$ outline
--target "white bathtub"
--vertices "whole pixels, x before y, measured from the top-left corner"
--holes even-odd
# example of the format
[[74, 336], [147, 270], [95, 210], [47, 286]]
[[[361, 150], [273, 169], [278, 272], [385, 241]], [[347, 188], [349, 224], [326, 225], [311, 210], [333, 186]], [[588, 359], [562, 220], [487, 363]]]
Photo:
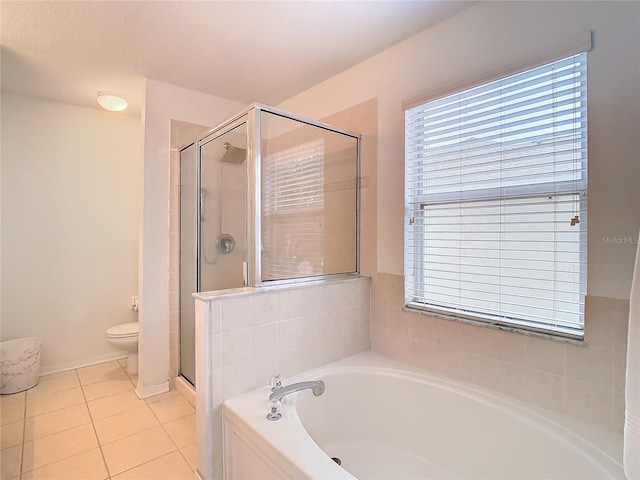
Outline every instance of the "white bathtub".
[[[501, 398], [480, 389], [428, 374], [418, 369], [373, 353], [368, 352], [288, 379], [283, 384], [309, 379], [323, 379], [327, 388], [322, 396], [316, 398], [309, 390], [288, 396], [282, 409], [283, 417], [278, 421], [268, 421], [266, 417], [269, 388], [264, 387], [226, 401], [224, 406], [225, 424], [225, 470], [227, 479], [309, 478], [360, 479], [425, 479], [429, 478], [508, 479], [586, 479], [625, 478], [621, 463], [622, 435], [595, 427], [515, 401]], [[333, 461], [331, 457], [340, 458], [342, 466]]]

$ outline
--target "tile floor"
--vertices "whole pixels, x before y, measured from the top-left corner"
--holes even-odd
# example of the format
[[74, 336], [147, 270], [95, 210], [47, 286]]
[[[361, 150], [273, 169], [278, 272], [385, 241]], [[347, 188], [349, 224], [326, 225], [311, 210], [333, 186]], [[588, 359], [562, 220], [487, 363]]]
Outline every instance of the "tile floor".
[[1, 451], [0, 480], [28, 479], [127, 480], [190, 480], [195, 478], [195, 409], [176, 390], [140, 401], [134, 392], [136, 377], [127, 375], [123, 367], [127, 360], [120, 360], [41, 377], [37, 386], [25, 392], [1, 396]]

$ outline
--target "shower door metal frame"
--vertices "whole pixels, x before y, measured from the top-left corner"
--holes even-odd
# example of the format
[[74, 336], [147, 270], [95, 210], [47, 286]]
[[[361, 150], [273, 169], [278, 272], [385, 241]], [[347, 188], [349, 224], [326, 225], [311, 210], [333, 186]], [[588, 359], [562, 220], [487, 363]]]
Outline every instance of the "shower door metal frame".
[[[358, 274], [361, 266], [360, 251], [361, 220], [360, 216], [361, 196], [360, 164], [361, 144], [361, 135], [333, 127], [325, 123], [260, 104], [255, 103], [250, 105], [244, 110], [204, 133], [193, 142], [180, 148], [180, 155], [186, 149], [192, 146], [196, 147], [196, 190], [197, 188], [195, 245], [196, 259], [196, 276], [195, 283], [197, 292], [201, 292], [201, 240], [202, 226], [199, 220], [202, 214], [201, 189], [201, 147], [240, 126], [246, 123], [247, 145], [246, 174], [246, 195], [245, 199], [247, 212], [245, 222], [246, 234], [246, 273], [245, 282], [247, 286], [257, 286], [272, 285], [319, 280], [329, 277]], [[261, 216], [262, 200], [261, 196], [262, 132], [261, 116], [262, 111], [297, 122], [356, 139], [356, 174], [355, 185], [356, 192], [355, 214], [356, 224], [355, 247], [355, 271], [278, 280], [262, 280], [262, 227]], [[182, 351], [182, 340], [180, 336], [179, 350]], [[180, 364], [177, 371], [182, 375]], [[180, 195], [179, 202], [183, 201]], [[180, 304], [182, 299], [180, 294]]]
[[[247, 120], [247, 113], [243, 113], [224, 123], [219, 126], [212, 129], [196, 140], [196, 180], [198, 187], [198, 200], [196, 206], [196, 214], [198, 219], [202, 218], [202, 187], [201, 148], [210, 142], [215, 140], [236, 128], [244, 124], [246, 125], [247, 133], [247, 138], [249, 134], [249, 124]], [[201, 292], [201, 234], [202, 226], [200, 221], [196, 221], [196, 284], [197, 292]], [[246, 174], [246, 182], [249, 183], [250, 176]], [[247, 252], [247, 264], [250, 257], [250, 252]], [[248, 207], [250, 202], [245, 199]]]
[[[250, 130], [248, 119], [250, 117], [247, 111], [238, 115], [216, 127], [206, 132], [194, 141], [178, 149], [181, 156], [185, 150], [193, 146], [196, 150], [196, 169], [195, 187], [197, 194], [195, 209], [196, 220], [195, 237], [193, 247], [195, 247], [195, 282], [196, 292], [201, 292], [201, 264], [202, 256], [201, 251], [202, 243], [201, 239], [202, 227], [200, 219], [202, 215], [202, 196], [201, 147], [245, 123], [248, 137]], [[185, 376], [182, 370], [182, 352], [183, 348], [181, 323], [183, 318], [180, 313], [178, 332], [179, 332], [178, 357], [179, 359], [178, 370], [178, 374], [189, 383], [195, 386], [195, 378], [191, 379]], [[179, 293], [178, 311], [182, 312], [182, 279], [179, 275]], [[178, 206], [178, 211], [181, 212], [182, 195], [179, 195]], [[251, 258], [252, 253], [249, 248], [246, 252], [247, 260]], [[245, 182], [249, 183], [250, 176], [247, 173]], [[179, 257], [182, 251], [182, 247], [180, 244], [179, 252]], [[246, 198], [247, 208], [249, 208], [248, 198]], [[180, 156], [180, 172], [182, 165]], [[179, 222], [182, 223], [182, 217]]]
[[[260, 104], [254, 102], [249, 109], [252, 129], [248, 138], [248, 156], [251, 160], [253, 172], [249, 172], [248, 179], [253, 178], [253, 186], [249, 185], [253, 192], [253, 198], [249, 197], [249, 205], [253, 205], [252, 217], [248, 216], [253, 222], [249, 235], [254, 237], [252, 246], [253, 254], [249, 259], [249, 268], [254, 270], [253, 281], [249, 286], [262, 286], [304, 282], [323, 279], [336, 276], [358, 274], [360, 270], [360, 234], [361, 230], [360, 221], [360, 153], [361, 135], [333, 127], [325, 123]], [[261, 167], [262, 163], [261, 140], [261, 112], [265, 112], [294, 121], [346, 136], [356, 140], [356, 176], [355, 183], [356, 196], [355, 213], [356, 221], [355, 248], [355, 271], [347, 272], [300, 277], [288, 279], [262, 280], [262, 258], [261, 253], [262, 249], [261, 194]], [[255, 146], [259, 146], [254, 155], [249, 156], [249, 152], [253, 153]]]
[[[179, 235], [180, 241], [178, 254], [180, 265], [178, 269], [178, 289], [179, 293], [178, 298], [178, 311], [179, 315], [178, 324], [178, 375], [190, 384], [195, 387], [195, 376], [191, 379], [186, 376], [182, 370], [182, 350], [183, 352], [182, 331], [182, 281], [183, 283], [181, 267], [183, 247], [182, 246], [182, 226], [183, 222], [182, 213], [182, 184], [183, 180], [182, 175], [182, 153], [192, 147], [196, 148], [196, 191], [199, 191], [199, 150], [197, 144], [197, 140], [179, 148], [179, 162], [180, 192], [178, 196], [179, 228]], [[195, 247], [195, 260], [196, 264], [195, 273], [195, 281], [196, 291], [199, 291], [199, 244], [200, 223], [199, 219], [200, 213], [199, 197], [196, 201], [196, 230], [192, 247]]]
[[[247, 244], [246, 273], [246, 286], [273, 285], [318, 280], [331, 276], [355, 274], [360, 273], [360, 239], [361, 229], [359, 212], [361, 203], [360, 192], [360, 159], [361, 135], [333, 127], [328, 124], [257, 103], [253, 103], [244, 110], [203, 134], [195, 141], [197, 158], [197, 184], [201, 185], [201, 146], [221, 136], [244, 123], [247, 127], [247, 163], [246, 190], [247, 194], [246, 239]], [[261, 197], [261, 167], [262, 163], [261, 140], [261, 115], [262, 111], [297, 122], [353, 138], [356, 142], [356, 203], [355, 207], [356, 229], [354, 252], [355, 252], [355, 271], [287, 279], [269, 280], [262, 280], [262, 261], [261, 250], [262, 246]], [[201, 224], [197, 222], [196, 242], [197, 262], [197, 277], [196, 281], [197, 291], [201, 291], [200, 252]], [[201, 201], [197, 202], [197, 215], [201, 216]]]

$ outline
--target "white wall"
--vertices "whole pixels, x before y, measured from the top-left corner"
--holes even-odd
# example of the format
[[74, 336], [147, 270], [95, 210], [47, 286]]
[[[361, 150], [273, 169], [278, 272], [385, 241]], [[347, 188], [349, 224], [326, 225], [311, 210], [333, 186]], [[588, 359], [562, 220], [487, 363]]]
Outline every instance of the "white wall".
[[451, 18], [400, 43], [348, 70], [279, 105], [283, 109], [318, 118], [373, 97], [378, 97], [379, 122], [378, 139], [378, 178], [385, 179], [378, 187], [378, 272], [403, 274], [404, 149], [403, 138], [403, 104], [486, 78], [553, 54], [574, 36], [589, 29], [594, 30], [594, 47], [588, 58], [589, 140], [589, 294], [628, 300], [635, 249], [632, 241], [617, 243], [615, 239], [636, 238], [640, 222], [640, 170], [638, 132], [640, 128], [640, 71], [640, 5], [636, 2], [480, 2]]
[[[371, 337], [372, 349], [462, 380], [477, 384], [620, 431], [624, 420], [625, 360], [626, 356], [628, 304], [640, 216], [640, 20], [640, 2], [553, 2], [479, 2], [441, 23], [282, 103], [280, 108], [320, 119], [370, 98], [377, 98], [377, 179], [372, 191], [377, 191], [377, 271], [372, 280]], [[588, 206], [588, 293], [585, 312], [585, 345], [580, 346], [489, 329], [403, 311], [404, 105], [474, 83], [548, 57], [586, 30], [593, 30], [593, 49], [588, 55], [589, 163]]]
[[170, 268], [176, 270], [178, 266], [169, 264], [170, 168], [171, 120], [215, 126], [244, 108], [244, 104], [148, 79], [145, 83], [145, 96], [142, 116], [143, 122], [143, 196], [140, 250], [140, 278], [139, 289], [141, 301], [139, 316], [140, 325], [138, 394], [143, 397], [168, 390], [170, 370], [170, 326], [169, 277]]
[[130, 308], [130, 296], [138, 294], [138, 230], [141, 200], [140, 122], [138, 118], [99, 110], [2, 93], [2, 190], [2, 261], [1, 340], [27, 336], [43, 336], [41, 364], [43, 373], [75, 367], [123, 355], [106, 341], [105, 331], [111, 326], [136, 319]]

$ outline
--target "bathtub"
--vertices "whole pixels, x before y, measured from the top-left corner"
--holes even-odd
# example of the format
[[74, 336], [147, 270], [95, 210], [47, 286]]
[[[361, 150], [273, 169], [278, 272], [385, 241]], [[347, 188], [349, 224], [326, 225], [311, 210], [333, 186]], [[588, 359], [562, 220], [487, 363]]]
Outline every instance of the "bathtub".
[[366, 352], [286, 380], [283, 384], [312, 379], [322, 379], [326, 386], [325, 393], [317, 398], [308, 390], [287, 396], [281, 410], [282, 418], [276, 422], [266, 420], [269, 387], [264, 387], [225, 401], [224, 408], [225, 475], [228, 480], [293, 478], [330, 479], [525, 479], [586, 479], [625, 478], [621, 463], [622, 435], [590, 425], [465, 384], [432, 374], [371, 352]]

